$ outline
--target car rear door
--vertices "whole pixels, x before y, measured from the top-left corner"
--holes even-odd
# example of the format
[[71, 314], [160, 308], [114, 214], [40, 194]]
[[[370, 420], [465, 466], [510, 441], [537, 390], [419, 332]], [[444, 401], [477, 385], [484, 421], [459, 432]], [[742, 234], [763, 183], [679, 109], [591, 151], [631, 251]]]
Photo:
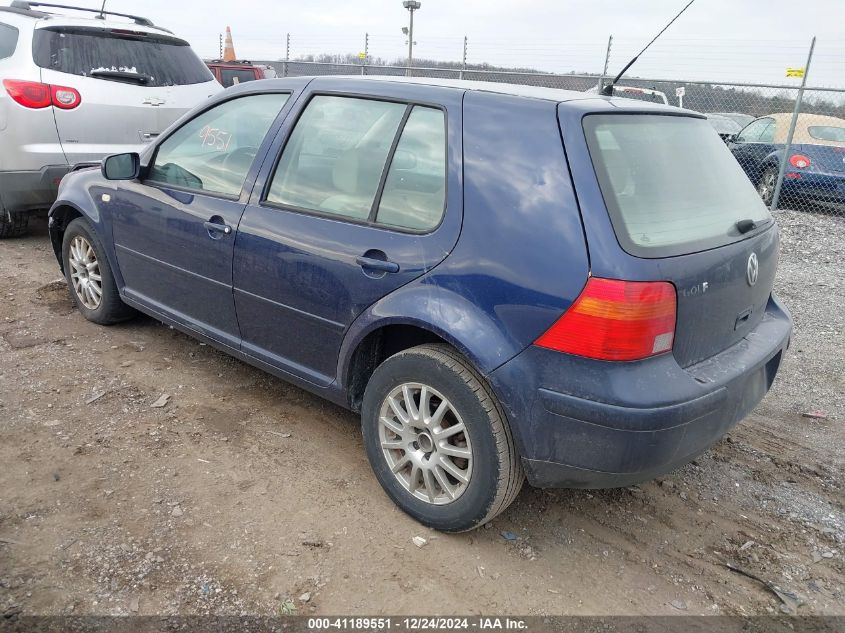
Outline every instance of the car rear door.
[[677, 292], [677, 319], [672, 352], [682, 368], [698, 363], [738, 343], [762, 321], [771, 294], [778, 260], [778, 230], [753, 187], [704, 119], [669, 115], [616, 113], [590, 115], [581, 120], [562, 119], [589, 246], [593, 276], [617, 279], [672, 282]]
[[33, 56], [41, 71], [41, 81], [48, 84], [72, 87], [80, 93], [81, 104], [70, 109], [54, 108], [55, 121], [62, 147], [70, 163], [97, 160], [108, 154], [139, 150], [152, 141], [184, 113], [220, 89], [210, 72], [183, 40], [164, 34], [126, 28], [95, 28], [84, 26], [55, 26], [45, 21], [34, 33]]
[[384, 83], [362, 91], [361, 84], [334, 79], [312, 82], [298, 112], [289, 116], [275, 147], [262, 171], [239, 227], [234, 258], [234, 293], [244, 352], [313, 383], [325, 386], [335, 379], [340, 347], [349, 324], [368, 306], [437, 265], [452, 250], [459, 233], [462, 214], [461, 179], [461, 91], [431, 88], [426, 94], [429, 101], [420, 101], [414, 86]]
[[272, 136], [267, 133], [282, 116], [290, 92], [269, 92], [244, 95], [226, 100], [199, 114], [174, 131], [158, 145], [143, 181], [117, 181], [115, 191], [102, 197], [111, 217], [114, 244], [126, 298], [237, 350], [240, 338], [232, 291], [232, 262], [236, 231], [247, 200], [258, 162], [267, 150]]

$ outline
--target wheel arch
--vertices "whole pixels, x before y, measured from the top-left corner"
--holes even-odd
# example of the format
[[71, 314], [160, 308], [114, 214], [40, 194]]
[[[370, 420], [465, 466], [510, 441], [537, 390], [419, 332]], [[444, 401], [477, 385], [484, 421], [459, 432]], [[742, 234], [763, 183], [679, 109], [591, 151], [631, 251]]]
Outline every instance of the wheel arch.
[[359, 410], [367, 381], [376, 367], [388, 357], [405, 349], [428, 343], [444, 343], [455, 349], [480, 375], [484, 376], [521, 351], [515, 343], [505, 337], [499, 325], [478, 307], [456, 293], [440, 288], [434, 300], [430, 286], [412, 284], [390, 295], [370, 308], [352, 324], [341, 348], [338, 367], [338, 378], [342, 389], [346, 392], [349, 406], [355, 411]]
[[72, 203], [65, 201], [58, 201], [50, 208], [48, 229], [52, 247], [61, 271], [64, 273], [64, 266], [62, 254], [62, 246], [64, 235], [68, 225], [77, 218], [86, 216], [78, 206]]

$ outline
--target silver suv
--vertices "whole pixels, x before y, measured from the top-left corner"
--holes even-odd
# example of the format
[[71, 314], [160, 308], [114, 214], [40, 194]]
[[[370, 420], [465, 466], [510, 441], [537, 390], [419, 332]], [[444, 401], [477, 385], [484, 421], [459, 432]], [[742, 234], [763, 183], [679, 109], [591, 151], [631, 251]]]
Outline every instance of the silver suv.
[[65, 6], [15, 0], [9, 7], [0, 7], [0, 189], [0, 238], [25, 233], [30, 211], [48, 208], [55, 199], [59, 181], [75, 164], [102, 160], [105, 155], [139, 150], [194, 105], [223, 89], [187, 43], [142, 17], [93, 10], [94, 16], [82, 17], [50, 12], [54, 10], [92, 11]]

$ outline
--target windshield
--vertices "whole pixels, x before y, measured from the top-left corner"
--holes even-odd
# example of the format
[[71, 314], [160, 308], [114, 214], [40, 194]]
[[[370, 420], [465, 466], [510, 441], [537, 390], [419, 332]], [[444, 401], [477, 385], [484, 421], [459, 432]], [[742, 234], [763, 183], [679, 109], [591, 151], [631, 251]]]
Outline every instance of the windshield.
[[33, 42], [33, 59], [39, 67], [65, 73], [154, 87], [195, 84], [214, 80], [211, 73], [186, 42], [175, 37], [141, 32], [126, 32], [86, 27], [36, 29]]
[[592, 115], [584, 118], [584, 128], [591, 156], [605, 202], [610, 214], [617, 237], [625, 250], [635, 255], [646, 257], [663, 257], [693, 252], [721, 246], [748, 237], [752, 232], [741, 233], [735, 225], [741, 220], [752, 220], [758, 227], [768, 223], [771, 217], [756, 191], [731, 153], [705, 120], [689, 116], [645, 115]]

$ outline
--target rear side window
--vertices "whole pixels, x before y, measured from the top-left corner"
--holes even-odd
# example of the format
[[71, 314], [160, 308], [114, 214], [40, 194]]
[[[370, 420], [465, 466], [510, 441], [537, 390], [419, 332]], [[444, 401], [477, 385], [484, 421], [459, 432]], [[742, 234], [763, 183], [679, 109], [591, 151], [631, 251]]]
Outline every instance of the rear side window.
[[255, 71], [251, 69], [242, 69], [220, 68], [221, 79], [221, 83], [224, 87], [228, 87], [249, 81], [256, 80]]
[[33, 43], [33, 59], [39, 67], [70, 74], [153, 87], [184, 85], [203, 83], [214, 79], [209, 70], [184, 40], [169, 36], [139, 32], [130, 32], [84, 27], [35, 29]]
[[348, 97], [326, 96], [315, 96], [309, 103], [289, 137], [275, 173], [267, 198], [272, 203], [364, 221], [369, 218], [382, 175], [396, 134], [407, 108], [406, 104]]
[[19, 32], [17, 28], [1, 23], [0, 24], [0, 59], [11, 57], [16, 48]]
[[659, 115], [591, 115], [584, 118], [584, 128], [593, 164], [618, 239], [627, 252], [641, 257], [662, 257], [683, 254], [717, 247], [745, 238], [736, 227], [737, 221], [749, 219], [761, 226], [772, 219], [754, 188], [726, 146], [712, 130], [706, 120], [687, 117]]
[[190, 120], [165, 140], [159, 146], [148, 176], [149, 180], [178, 187], [235, 196], [239, 194], [258, 150], [273, 122], [289, 98], [288, 94], [271, 93], [241, 97], [224, 102]]
[[434, 108], [415, 106], [407, 121], [394, 154], [379, 204], [376, 221], [380, 224], [421, 231], [432, 229], [439, 224], [444, 211], [446, 174], [446, 142], [444, 113]]
[[833, 126], [808, 126], [808, 132], [811, 137], [818, 140], [837, 142], [845, 142], [845, 127]]

